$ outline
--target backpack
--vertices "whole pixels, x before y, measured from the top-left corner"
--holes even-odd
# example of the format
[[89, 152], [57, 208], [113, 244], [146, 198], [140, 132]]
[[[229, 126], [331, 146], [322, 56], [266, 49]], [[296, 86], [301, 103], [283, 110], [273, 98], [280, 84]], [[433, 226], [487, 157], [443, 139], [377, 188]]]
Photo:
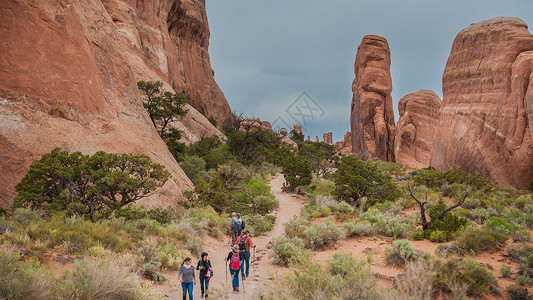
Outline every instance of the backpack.
[[242, 225], [241, 221], [235, 221], [233, 225], [233, 229], [236, 231], [238, 231], [242, 230]]
[[206, 281], [210, 281], [210, 280], [213, 276], [213, 272], [210, 267], [208, 267], [205, 277], [208, 280]]
[[244, 230], [245, 228], [245, 223], [243, 218], [241, 225], [241, 230]]
[[240, 268], [240, 256], [239, 252], [233, 252], [232, 250], [232, 256], [230, 264], [230, 268], [234, 270], [239, 270]]
[[247, 237], [245, 237], [243, 236], [245, 235], [241, 236], [238, 244], [239, 248], [239, 250], [244, 251], [246, 250], [246, 243]]

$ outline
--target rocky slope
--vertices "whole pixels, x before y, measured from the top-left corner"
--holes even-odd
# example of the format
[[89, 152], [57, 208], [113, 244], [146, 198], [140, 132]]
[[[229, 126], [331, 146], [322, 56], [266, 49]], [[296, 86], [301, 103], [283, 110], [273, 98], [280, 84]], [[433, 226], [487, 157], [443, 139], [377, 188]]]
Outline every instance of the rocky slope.
[[531, 115], [533, 104], [533, 36], [528, 32], [526, 23], [516, 18], [496, 18], [473, 24], [463, 30], [456, 36], [443, 76], [443, 96], [438, 123], [435, 133], [435, 145], [430, 164], [440, 169], [447, 169], [457, 165], [462, 169], [482, 175], [505, 187], [525, 188], [533, 178], [533, 120]]
[[383, 37], [372, 35], [368, 35], [363, 38], [358, 48], [354, 66], [355, 76], [352, 86], [353, 95], [351, 109], [352, 148], [355, 155], [361, 158], [370, 158], [389, 161], [394, 161], [393, 143], [395, 127], [391, 93], [392, 89], [392, 81], [390, 71], [390, 52], [387, 40]]
[[[15, 193], [14, 186], [24, 175], [30, 163], [55, 147], [87, 153], [98, 151], [144, 153], [166, 166], [172, 174], [172, 179], [153, 197], [144, 201], [147, 206], [171, 205], [180, 197], [183, 190], [190, 189], [192, 185], [159, 138], [142, 106], [136, 84], [137, 80], [162, 80], [167, 89], [186, 93], [192, 106], [220, 124], [230, 117], [230, 110], [226, 100], [214, 80], [207, 50], [209, 35], [204, 0], [163, 1], [121, 1], [117, 0], [85, 1], [54, 0], [45, 2], [22, 0], [0, 2], [0, 52], [0, 160], [0, 204], [4, 206], [10, 203]], [[220, 134], [206, 119], [190, 105], [187, 117], [174, 125], [187, 130], [184, 135], [187, 141], [192, 142], [202, 134]]]
[[396, 162], [403, 164], [411, 168], [424, 168], [430, 165], [431, 154], [433, 149], [434, 133], [438, 120], [440, 103], [441, 101], [438, 95], [434, 92], [430, 90], [423, 90], [406, 95], [398, 103], [399, 114], [394, 141], [394, 150]]

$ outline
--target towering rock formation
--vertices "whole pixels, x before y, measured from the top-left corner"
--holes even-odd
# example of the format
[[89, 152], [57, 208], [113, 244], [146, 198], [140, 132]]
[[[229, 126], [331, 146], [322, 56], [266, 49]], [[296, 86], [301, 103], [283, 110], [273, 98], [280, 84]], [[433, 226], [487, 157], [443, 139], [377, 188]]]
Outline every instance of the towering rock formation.
[[388, 161], [394, 161], [393, 141], [395, 128], [391, 94], [392, 90], [392, 82], [390, 72], [390, 50], [386, 39], [382, 37], [373, 35], [366, 35], [358, 48], [355, 63], [355, 79], [352, 85], [353, 95], [351, 109], [352, 148], [355, 155], [361, 158], [370, 158]]
[[437, 94], [430, 90], [422, 90], [405, 96], [400, 100], [398, 105], [400, 117], [397, 124], [396, 133], [394, 140], [394, 152], [396, 161], [405, 165], [411, 168], [424, 168], [429, 166], [433, 148], [434, 132], [437, 124], [440, 104], [441, 100]]
[[456, 36], [443, 76], [443, 97], [431, 161], [432, 165], [443, 170], [457, 165], [464, 170], [480, 174], [505, 187], [525, 188], [533, 178], [533, 36], [528, 32], [526, 23], [516, 18], [496, 18], [470, 25]]
[[[0, 205], [7, 206], [15, 195], [14, 186], [23, 177], [31, 163], [45, 153], [56, 147], [90, 154], [97, 151], [143, 153], [150, 155], [152, 159], [165, 165], [172, 175], [172, 179], [155, 195], [143, 203], [148, 207], [173, 204], [180, 198], [183, 190], [192, 188], [192, 184], [182, 171], [157, 134], [141, 103], [136, 84], [137, 80], [160, 80], [164, 82], [166, 90], [185, 91], [191, 104], [220, 124], [230, 117], [230, 110], [226, 100], [214, 80], [207, 50], [209, 34], [204, 0], [121, 1], [117, 0], [87, 1], [21, 1], [0, 1], [0, 71], [0, 169]], [[199, 131], [219, 133], [194, 107], [188, 107], [189, 112], [181, 124], [193, 138]]]
[[293, 128], [294, 132], [300, 133], [303, 134], [302, 128], [301, 125], [296, 124], [292, 126], [294, 127]]
[[349, 131], [344, 135], [344, 139], [341, 142], [340, 146], [341, 150], [341, 154], [346, 155], [347, 155], [353, 152], [352, 150], [352, 146], [351, 131]]
[[332, 132], [328, 132], [323, 134], [323, 139], [324, 143], [329, 144], [333, 144], [332, 139]]

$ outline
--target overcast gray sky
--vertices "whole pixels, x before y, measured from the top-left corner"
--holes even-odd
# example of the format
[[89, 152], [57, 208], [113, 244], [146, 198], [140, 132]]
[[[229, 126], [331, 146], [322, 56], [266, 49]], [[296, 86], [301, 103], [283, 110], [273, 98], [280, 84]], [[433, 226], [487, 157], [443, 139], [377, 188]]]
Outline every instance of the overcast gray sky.
[[[454, 38], [458, 32], [472, 23], [500, 16], [517, 16], [533, 27], [533, 0], [439, 0], [375, 0], [371, 1], [337, 0], [322, 1], [306, 0], [206, 0], [211, 33], [210, 54], [216, 80], [225, 94], [232, 109], [241, 112], [250, 117], [257, 117], [272, 122], [276, 126], [296, 123], [295, 119], [303, 121], [304, 133], [313, 138], [329, 131], [333, 132], [333, 141], [340, 140], [349, 129], [351, 93], [351, 84], [354, 78], [354, 63], [357, 47], [366, 34], [375, 34], [385, 37], [388, 41], [391, 52], [392, 94], [396, 119], [398, 114], [397, 103], [404, 95], [423, 89], [431, 89], [442, 97], [442, 75]], [[304, 91], [308, 94], [300, 98]]]

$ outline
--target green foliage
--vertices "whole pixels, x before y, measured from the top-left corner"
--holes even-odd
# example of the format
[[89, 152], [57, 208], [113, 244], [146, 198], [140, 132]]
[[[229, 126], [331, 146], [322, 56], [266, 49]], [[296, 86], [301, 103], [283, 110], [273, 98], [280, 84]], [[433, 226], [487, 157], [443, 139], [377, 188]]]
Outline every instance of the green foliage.
[[147, 110], [154, 125], [157, 129], [156, 121], [161, 121], [162, 124], [158, 131], [162, 139], [167, 140], [170, 136], [177, 140], [176, 137], [168, 134], [167, 129], [168, 124], [177, 116], [184, 117], [188, 111], [183, 108], [187, 101], [186, 96], [182, 93], [177, 93], [165, 92], [161, 90], [163, 85], [161, 81], [151, 82], [139, 81], [137, 84], [139, 88], [144, 95], [143, 100], [143, 107]]
[[517, 281], [520, 286], [532, 285], [531, 284], [532, 280], [528, 274], [527, 273], [523, 273], [517, 276]]
[[517, 285], [511, 285], [506, 288], [509, 300], [526, 300], [530, 299], [528, 290]]
[[378, 169], [377, 164], [371, 161], [364, 162], [352, 156], [346, 156], [341, 161], [336, 172], [332, 175], [336, 186], [335, 193], [340, 200], [344, 200], [352, 205], [360, 206], [362, 197], [368, 197], [367, 204], [371, 205], [377, 202], [382, 202], [387, 200], [394, 201], [399, 197], [399, 192], [390, 175], [384, 174]]
[[202, 173], [205, 169], [206, 163], [203, 159], [197, 156], [185, 156], [184, 160], [181, 162], [179, 164], [182, 169], [190, 180], [196, 185], [203, 179]]
[[375, 208], [371, 208], [364, 212], [361, 216], [362, 219], [372, 223], [375, 229], [375, 232], [381, 234], [385, 236], [397, 238], [406, 238], [409, 232], [409, 231], [413, 229], [414, 219], [405, 218], [400, 215], [390, 213], [390, 212], [383, 213], [379, 211]]
[[476, 190], [491, 190], [491, 185], [488, 180], [484, 178], [458, 169], [454, 169], [446, 171], [439, 171], [432, 167], [427, 167], [429, 168], [422, 169], [418, 171], [419, 173], [414, 179], [416, 183], [420, 185], [424, 185], [431, 188], [441, 188], [445, 184], [451, 185], [456, 184], [462, 184], [474, 186]]
[[36, 261], [32, 260], [21, 262], [19, 253], [15, 252], [9, 253], [0, 249], [0, 298], [11, 299], [57, 299], [56, 291], [56, 283], [51, 273], [42, 266]]
[[141, 299], [141, 292], [140, 285], [134, 273], [131, 272], [131, 267], [121, 260], [115, 259], [104, 260], [102, 261], [92, 259], [76, 260], [72, 271], [68, 271], [64, 276], [62, 287], [63, 297], [69, 299]]
[[371, 223], [365, 222], [353, 223], [349, 222], [343, 224], [343, 229], [345, 233], [346, 237], [352, 237], [371, 236], [373, 235], [375, 231], [374, 227]]
[[146, 155], [119, 154], [111, 154], [100, 151], [91, 156], [83, 155], [79, 152], [69, 153], [56, 147], [51, 153], [44, 154], [41, 159], [32, 163], [28, 172], [22, 180], [15, 187], [18, 193], [14, 200], [14, 208], [27, 207], [52, 211], [66, 211], [72, 214], [88, 215], [93, 219], [98, 214], [108, 214], [142, 198], [151, 195], [155, 189], [162, 186], [168, 179], [170, 174], [162, 165], [155, 163]]
[[386, 247], [387, 252], [386, 261], [387, 265], [398, 266], [404, 265], [408, 261], [412, 261], [416, 260], [419, 255], [415, 249], [411, 248], [408, 240], [402, 239], [404, 240], [395, 240], [393, 243], [393, 247]]
[[321, 222], [313, 223], [302, 232], [306, 240], [306, 244], [308, 248], [314, 249], [318, 247], [325, 247], [334, 245], [342, 236], [343, 231], [335, 226], [335, 225], [330, 218], [325, 222]]
[[472, 260], [465, 259], [463, 262], [463, 268], [464, 268], [462, 277], [465, 283], [469, 285], [468, 291], [468, 295], [472, 297], [479, 297], [488, 293], [491, 285], [497, 285], [497, 281], [493, 274], [488, 270], [486, 266]]
[[272, 256], [274, 260], [274, 263], [283, 266], [287, 266], [293, 259], [297, 257], [303, 253], [304, 243], [301, 239], [297, 237], [292, 238], [288, 238], [281, 236], [273, 239], [272, 247], [273, 251]]
[[468, 253], [472, 253], [476, 254], [485, 251], [489, 251], [496, 247], [500, 246], [502, 244], [508, 239], [508, 235], [506, 233], [484, 229], [486, 228], [480, 229], [471, 227], [467, 227], [464, 231], [460, 233], [455, 243], [460, 249]]
[[291, 153], [284, 159], [282, 172], [284, 176], [285, 180], [283, 189], [287, 191], [293, 191], [297, 188], [302, 186], [306, 186], [310, 184], [312, 179], [312, 170], [310, 162], [306, 159], [300, 156], [296, 156]]
[[217, 136], [210, 137], [205, 137], [193, 144], [188, 147], [187, 152], [190, 156], [198, 156], [202, 158], [205, 162], [205, 169], [217, 169], [221, 165], [228, 162], [232, 155], [231, 154], [227, 145], [223, 144]]
[[256, 130], [252, 130], [253, 124], [246, 124], [244, 132], [225, 127], [224, 133], [228, 138], [227, 144], [230, 152], [236, 159], [237, 161], [246, 165], [260, 165], [265, 162], [268, 162], [280, 165], [285, 157], [291, 150], [283, 145], [281, 138], [275, 132]]
[[446, 204], [441, 198], [437, 203], [429, 209], [429, 214], [431, 221], [428, 226], [426, 230], [425, 229], [421, 237], [429, 239], [433, 242], [446, 242], [451, 241], [454, 237], [456, 232], [464, 230], [465, 226], [467, 226], [468, 222], [467, 218], [460, 217], [450, 212], [445, 213], [442, 217], [439, 218], [442, 214], [447, 208]]
[[359, 262], [350, 255], [338, 253], [334, 257], [328, 264], [327, 270], [311, 260], [309, 255], [302, 255], [297, 263], [294, 263], [292, 271], [286, 275], [283, 279], [275, 282], [261, 295], [261, 299], [294, 299], [298, 300], [302, 299], [367, 299], [369, 300], [380, 299], [380, 294], [377, 285], [377, 280], [374, 276], [369, 266], [363, 262]]
[[247, 228], [252, 236], [259, 236], [264, 235], [273, 229], [274, 224], [277, 217], [270, 215], [246, 215], [244, 218], [246, 225], [246, 230]]
[[309, 221], [301, 217], [296, 217], [291, 220], [285, 224], [285, 232], [287, 236], [292, 237], [302, 237], [303, 239], [303, 233], [305, 229], [309, 226]]
[[510, 278], [512, 273], [512, 271], [511, 266], [505, 265], [500, 268], [500, 271], [502, 275], [502, 277], [506, 278]]
[[501, 232], [507, 234], [507, 235], [517, 230], [517, 226], [508, 222], [508, 221], [502, 218], [494, 217], [492, 217], [486, 221], [484, 227], [486, 229]]
[[339, 213], [348, 214], [352, 214], [354, 212], [354, 208], [346, 202], [344, 201], [343, 201], [339, 203], [339, 206], [337, 210]]
[[16, 208], [13, 213], [12, 220], [18, 223], [23, 225], [27, 225], [31, 223], [36, 222], [42, 221], [42, 219], [41, 215], [38, 211], [30, 209], [31, 208]]
[[303, 142], [298, 142], [299, 149], [297, 155], [302, 157], [311, 163], [312, 171], [316, 176], [329, 177], [330, 174], [339, 158], [336, 155], [337, 151], [334, 145], [330, 145], [325, 143], [315, 143], [305, 142], [301, 141]]
[[291, 130], [290, 134], [289, 132], [289, 138], [290, 138], [294, 141], [299, 144], [299, 143], [303, 143], [305, 137], [303, 133], [298, 132], [294, 130]]

